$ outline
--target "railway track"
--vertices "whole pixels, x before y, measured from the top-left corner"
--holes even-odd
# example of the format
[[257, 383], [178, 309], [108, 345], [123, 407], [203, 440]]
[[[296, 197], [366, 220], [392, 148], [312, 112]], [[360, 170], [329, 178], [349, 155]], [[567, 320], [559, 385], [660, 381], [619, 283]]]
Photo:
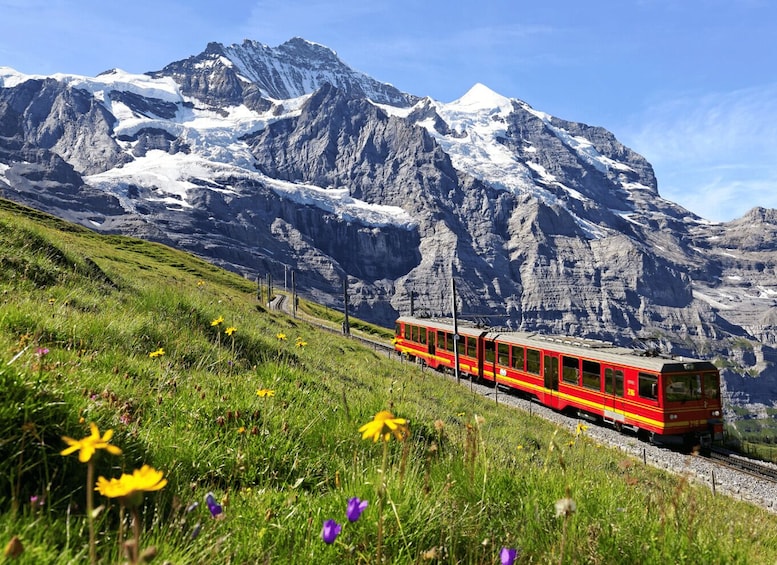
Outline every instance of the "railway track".
[[713, 447], [707, 457], [719, 465], [743, 472], [755, 477], [772, 482], [777, 483], [777, 469], [773, 466], [758, 462], [744, 457], [732, 451], [721, 448]]

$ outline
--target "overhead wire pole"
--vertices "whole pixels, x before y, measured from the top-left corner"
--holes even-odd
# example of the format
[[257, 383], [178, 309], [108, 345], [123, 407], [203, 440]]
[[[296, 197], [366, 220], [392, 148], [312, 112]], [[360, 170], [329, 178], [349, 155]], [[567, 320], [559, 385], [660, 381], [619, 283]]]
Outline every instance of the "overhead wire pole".
[[459, 341], [457, 315], [457, 303], [456, 294], [455, 279], [452, 275], [452, 310], [454, 330], [453, 343], [453, 349], [455, 362], [454, 367], [455, 377], [458, 385], [460, 382], [460, 369], [458, 345]]
[[343, 282], [344, 308], [343, 334], [347, 336], [351, 335], [350, 334], [350, 330], [348, 312], [348, 280], [346, 275]]

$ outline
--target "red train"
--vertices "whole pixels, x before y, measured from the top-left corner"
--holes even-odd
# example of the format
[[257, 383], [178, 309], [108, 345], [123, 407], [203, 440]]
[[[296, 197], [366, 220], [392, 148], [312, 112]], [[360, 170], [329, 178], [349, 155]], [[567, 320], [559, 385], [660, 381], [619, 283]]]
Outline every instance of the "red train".
[[[493, 381], [534, 397], [543, 404], [556, 410], [575, 413], [590, 420], [611, 423], [617, 430], [628, 429], [645, 435], [653, 442], [670, 445], [679, 444], [708, 446], [723, 439], [723, 427], [719, 370], [709, 361], [648, 355], [601, 341], [549, 336], [525, 332], [504, 332], [460, 325], [458, 329], [458, 349], [460, 374], [486, 381]], [[396, 351], [438, 370], [453, 370], [455, 366], [454, 345], [454, 328], [452, 322], [401, 316], [396, 323], [394, 344]]]

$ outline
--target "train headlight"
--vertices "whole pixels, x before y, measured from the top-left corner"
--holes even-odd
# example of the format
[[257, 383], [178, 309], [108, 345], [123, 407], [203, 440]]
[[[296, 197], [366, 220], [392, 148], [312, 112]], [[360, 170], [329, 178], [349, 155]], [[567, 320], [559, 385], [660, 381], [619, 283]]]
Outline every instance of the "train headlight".
[[676, 420], [678, 418], [677, 414], [670, 414], [669, 417], [670, 420]]
[[719, 410], [715, 410], [711, 412], [711, 415], [714, 417], [720, 417], [721, 413]]

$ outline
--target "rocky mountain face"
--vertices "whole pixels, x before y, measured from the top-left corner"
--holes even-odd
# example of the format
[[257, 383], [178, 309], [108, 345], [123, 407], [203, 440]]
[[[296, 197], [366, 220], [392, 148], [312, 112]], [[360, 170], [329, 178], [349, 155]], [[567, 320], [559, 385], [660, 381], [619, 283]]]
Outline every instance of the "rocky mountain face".
[[180, 247], [252, 278], [272, 274], [277, 286], [293, 269], [300, 294], [342, 308], [342, 281], [347, 281], [351, 314], [386, 325], [410, 310], [411, 296], [417, 313], [449, 314], [451, 282], [455, 278], [461, 315], [506, 327], [598, 338], [720, 360], [731, 401], [772, 406], [777, 399], [777, 211], [754, 208], [743, 218], [724, 224], [709, 223], [660, 196], [652, 166], [604, 129], [555, 118], [477, 84], [459, 100], [447, 104], [405, 93], [348, 68], [330, 49], [295, 38], [274, 49], [253, 41], [231, 46], [212, 43], [200, 54], [141, 76], [113, 70], [96, 77], [31, 77], [0, 67], [0, 194], [103, 232], [134, 235]]

